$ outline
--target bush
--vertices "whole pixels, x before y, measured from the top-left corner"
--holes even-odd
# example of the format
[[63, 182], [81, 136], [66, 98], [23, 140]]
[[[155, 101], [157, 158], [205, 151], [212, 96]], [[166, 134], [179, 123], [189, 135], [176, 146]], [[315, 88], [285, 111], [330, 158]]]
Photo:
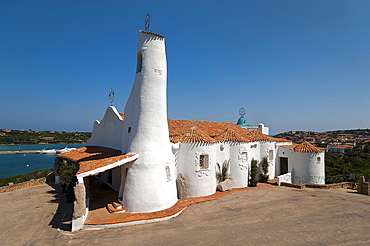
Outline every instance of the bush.
[[62, 192], [66, 194], [66, 196], [67, 202], [71, 203], [75, 201], [75, 199], [74, 188], [77, 182], [77, 179], [75, 175], [77, 172], [79, 168], [75, 163], [68, 161], [60, 165], [58, 171], [59, 171], [60, 179], [60, 185]]
[[230, 164], [230, 160], [227, 161], [225, 160], [222, 166], [222, 169], [219, 164], [220, 163], [217, 163], [218, 169], [219, 170], [216, 174], [218, 181], [221, 182], [225, 181], [226, 179], [230, 179], [230, 175], [228, 171], [229, 169]]
[[260, 181], [263, 182], [267, 182], [269, 177], [268, 173], [268, 169], [269, 165], [267, 157], [263, 157], [261, 162], [261, 166], [262, 172], [260, 175]]
[[252, 158], [250, 171], [249, 176], [250, 174], [249, 185], [250, 187], [254, 187], [257, 186], [258, 180], [258, 161], [253, 159]]

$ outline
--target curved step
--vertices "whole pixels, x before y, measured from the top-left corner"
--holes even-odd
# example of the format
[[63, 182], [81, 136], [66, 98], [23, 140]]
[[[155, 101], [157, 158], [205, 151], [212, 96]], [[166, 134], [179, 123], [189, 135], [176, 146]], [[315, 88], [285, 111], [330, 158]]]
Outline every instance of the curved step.
[[114, 207], [115, 206], [109, 203], [106, 207], [107, 207], [108, 212], [113, 213], [120, 213], [125, 212], [125, 209], [123, 208], [118, 209]]

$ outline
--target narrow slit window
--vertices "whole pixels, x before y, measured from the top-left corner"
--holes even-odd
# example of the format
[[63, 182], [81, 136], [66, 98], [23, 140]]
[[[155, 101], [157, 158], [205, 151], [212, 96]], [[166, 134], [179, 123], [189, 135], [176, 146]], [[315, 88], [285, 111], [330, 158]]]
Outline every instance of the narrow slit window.
[[165, 167], [167, 178], [168, 183], [170, 180], [171, 182], [171, 175], [169, 166], [167, 166]]
[[137, 54], [137, 64], [136, 73], [140, 73], [142, 70], [142, 53], [140, 50]]
[[273, 161], [274, 156], [273, 151], [274, 150], [269, 150], [268, 155], [269, 153], [269, 161]]

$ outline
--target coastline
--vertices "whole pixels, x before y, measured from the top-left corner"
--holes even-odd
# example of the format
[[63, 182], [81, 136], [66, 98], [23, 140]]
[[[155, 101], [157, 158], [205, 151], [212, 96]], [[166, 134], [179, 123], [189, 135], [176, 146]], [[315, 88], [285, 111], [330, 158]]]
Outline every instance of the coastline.
[[[9, 154], [23, 154], [36, 153], [40, 153], [38, 152], [42, 151], [42, 149], [40, 150], [25, 150], [9, 151], [0, 151], [0, 155]], [[59, 151], [63, 149], [61, 149], [56, 149], [56, 151]]]
[[65, 142], [49, 143], [45, 142], [42, 142], [38, 143], [18, 143], [4, 144], [0, 144], [0, 146], [6, 146], [23, 145], [40, 145], [57, 144], [86, 144], [86, 142], [77, 142], [71, 143]]

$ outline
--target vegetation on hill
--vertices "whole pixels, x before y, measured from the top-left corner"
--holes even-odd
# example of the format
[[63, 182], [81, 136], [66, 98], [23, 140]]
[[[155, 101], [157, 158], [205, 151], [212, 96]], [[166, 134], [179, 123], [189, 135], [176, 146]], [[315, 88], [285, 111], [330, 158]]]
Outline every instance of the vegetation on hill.
[[21, 130], [16, 130], [0, 129], [0, 144], [4, 145], [17, 144], [56, 144], [61, 143], [65, 144], [78, 143], [86, 143], [87, 139], [91, 137], [91, 132], [67, 132], [43, 131]]
[[322, 132], [304, 131], [290, 131], [278, 134], [273, 137], [284, 138], [292, 141], [296, 143], [300, 143], [306, 141], [314, 144], [318, 147], [325, 147], [331, 143], [357, 143], [364, 142], [370, 139], [370, 129], [359, 129], [355, 130], [342, 130]]
[[370, 142], [366, 142], [364, 143], [360, 143], [356, 145], [352, 150], [348, 150], [344, 153], [326, 152], [325, 156], [326, 176], [347, 175], [351, 173], [355, 173], [357, 178], [358, 178], [360, 174], [363, 174], [365, 177], [370, 178]]
[[54, 171], [53, 169], [46, 169], [44, 170], [37, 170], [23, 175], [19, 175], [13, 176], [12, 177], [0, 178], [0, 187], [2, 186], [6, 186], [10, 183], [16, 184], [28, 181], [32, 179], [37, 179], [45, 177], [50, 173]]

